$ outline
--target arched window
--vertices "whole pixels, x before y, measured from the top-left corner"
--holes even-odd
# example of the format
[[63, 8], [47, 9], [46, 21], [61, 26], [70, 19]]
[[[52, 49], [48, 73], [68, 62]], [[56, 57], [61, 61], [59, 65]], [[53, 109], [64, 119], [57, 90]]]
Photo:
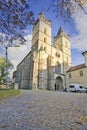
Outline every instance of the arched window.
[[44, 32], [44, 34], [47, 34], [47, 29], [45, 27]]
[[58, 54], [58, 58], [60, 58], [60, 54]]
[[61, 74], [61, 65], [58, 61], [55, 66], [55, 73], [57, 74]]
[[47, 41], [46, 36], [44, 39], [45, 44]]
[[60, 58], [60, 55], [57, 51], [55, 54], [56, 57]]

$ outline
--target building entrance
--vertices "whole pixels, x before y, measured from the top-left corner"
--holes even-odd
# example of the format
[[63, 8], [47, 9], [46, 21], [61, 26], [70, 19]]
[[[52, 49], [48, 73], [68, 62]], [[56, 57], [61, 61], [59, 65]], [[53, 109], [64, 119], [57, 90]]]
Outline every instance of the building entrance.
[[62, 91], [63, 91], [63, 80], [59, 75], [55, 80], [55, 90]]

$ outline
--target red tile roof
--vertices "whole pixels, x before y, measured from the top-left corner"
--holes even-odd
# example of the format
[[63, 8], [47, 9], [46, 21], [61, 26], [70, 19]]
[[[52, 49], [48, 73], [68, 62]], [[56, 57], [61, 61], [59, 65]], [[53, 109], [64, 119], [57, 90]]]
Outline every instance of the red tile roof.
[[85, 64], [79, 64], [81, 65], [74, 66], [70, 68], [68, 68], [70, 69], [66, 71], [68, 72], [76, 70], [81, 69], [86, 67]]

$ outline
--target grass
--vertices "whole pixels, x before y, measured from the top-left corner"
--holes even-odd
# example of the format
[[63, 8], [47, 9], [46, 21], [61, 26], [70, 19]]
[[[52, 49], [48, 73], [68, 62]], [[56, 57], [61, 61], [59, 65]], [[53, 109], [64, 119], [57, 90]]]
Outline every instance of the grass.
[[10, 98], [8, 97], [12, 97], [20, 94], [20, 91], [19, 90], [9, 89], [0, 89], [0, 100]]

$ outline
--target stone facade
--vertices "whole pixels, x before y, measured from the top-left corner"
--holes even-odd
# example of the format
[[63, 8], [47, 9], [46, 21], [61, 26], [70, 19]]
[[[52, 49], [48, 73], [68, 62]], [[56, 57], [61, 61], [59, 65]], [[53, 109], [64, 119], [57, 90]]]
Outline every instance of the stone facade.
[[84, 57], [85, 62], [86, 63], [82, 64], [76, 66], [70, 67], [68, 71], [67, 72], [66, 78], [67, 80], [67, 86], [69, 90], [69, 85], [72, 84], [78, 84], [85, 85], [83, 86], [87, 88], [87, 51], [86, 51], [82, 53]]
[[61, 27], [57, 34], [54, 38], [54, 44], [52, 45], [51, 39], [52, 41], [51, 30], [51, 21], [47, 19], [43, 13], [40, 13], [33, 27], [32, 34], [32, 45], [31, 50], [29, 53], [21, 62], [17, 67], [16, 76], [18, 83], [19, 88], [36, 89], [43, 89], [58, 90], [62, 90], [64, 89], [66, 85], [66, 80], [65, 82], [66, 76], [65, 78], [66, 73], [66, 69], [71, 65], [71, 58], [70, 43], [70, 39], [68, 35], [63, 31]]

